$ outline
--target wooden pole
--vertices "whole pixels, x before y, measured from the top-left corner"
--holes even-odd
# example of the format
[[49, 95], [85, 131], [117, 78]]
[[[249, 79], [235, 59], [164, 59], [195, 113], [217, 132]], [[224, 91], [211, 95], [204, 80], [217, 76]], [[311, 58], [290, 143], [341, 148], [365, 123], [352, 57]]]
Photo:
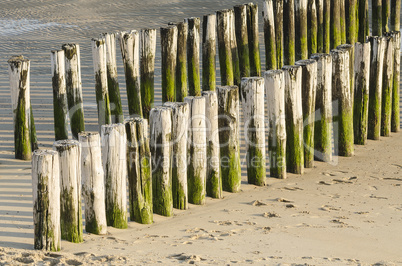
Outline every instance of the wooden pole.
[[38, 149], [38, 142], [37, 137], [36, 130], [33, 113], [33, 109], [31, 107], [30, 110], [30, 125], [31, 123], [30, 130], [31, 148], [32, 151], [36, 151], [34, 150]]
[[340, 16], [341, 18], [340, 11], [340, 5], [342, 0], [330, 0], [331, 4], [330, 9], [330, 38], [330, 48], [333, 49], [342, 44], [341, 41], [341, 27]]
[[206, 130], [207, 152], [207, 166], [206, 189], [206, 194], [211, 197], [219, 199], [223, 197], [222, 192], [222, 179], [221, 172], [220, 155], [219, 136], [218, 113], [218, 99], [216, 91], [205, 91], [201, 93], [205, 100], [205, 108]]
[[357, 14], [358, 2], [360, 0], [345, 0], [345, 4], [346, 30], [346, 43], [353, 45], [357, 42], [357, 38], [356, 34], [357, 32], [356, 25], [357, 27], [357, 20], [356, 16]]
[[250, 76], [250, 63], [249, 44], [247, 26], [247, 4], [239, 5], [234, 6], [235, 26], [236, 39], [238, 52], [239, 62], [240, 76], [241, 78]]
[[380, 136], [381, 122], [381, 110], [382, 96], [383, 74], [383, 68], [385, 52], [385, 38], [375, 36], [371, 36], [367, 38], [371, 45], [370, 66], [369, 98], [368, 131], [368, 139], [379, 140]]
[[382, 16], [383, 13], [382, 8], [382, 0], [372, 0], [372, 35], [375, 36], [381, 36], [383, 32], [382, 29], [383, 29], [382, 22], [383, 21]]
[[61, 249], [60, 207], [60, 184], [59, 159], [57, 151], [47, 150], [37, 150], [33, 153], [32, 162], [32, 183], [33, 205], [34, 237], [34, 249], [48, 251], [60, 251]]
[[286, 125], [286, 164], [288, 172], [296, 174], [304, 174], [303, 128], [303, 126], [302, 95], [302, 66], [285, 66], [283, 67], [285, 79], [285, 103]]
[[[393, 80], [392, 103], [391, 126], [391, 132], [400, 132], [400, 108], [399, 104], [400, 98], [400, 65], [401, 35], [401, 31], [392, 32], [394, 40], [394, 67]], [[400, 2], [399, 5], [400, 7]]]
[[260, 186], [265, 186], [266, 172], [266, 163], [265, 159], [266, 155], [265, 142], [265, 122], [264, 115], [265, 111], [264, 102], [265, 102], [264, 95], [264, 78], [256, 77], [252, 77], [250, 78], [243, 78], [241, 83], [242, 103], [245, 122], [246, 150], [247, 171], [248, 183]]
[[232, 59], [233, 71], [234, 81], [234, 85], [239, 86], [241, 79], [240, 66], [238, 49], [236, 37], [235, 24], [235, 17], [233, 9], [229, 9], [229, 26], [230, 24], [229, 31], [229, 35], [231, 50]]
[[171, 123], [172, 112], [171, 108], [165, 107], [154, 107], [150, 113], [150, 147], [152, 158], [152, 185], [153, 207], [153, 212], [165, 216], [173, 216], [172, 182], [171, 154], [172, 152], [171, 144], [172, 134], [172, 121]]
[[261, 66], [259, 46], [259, 33], [258, 10], [258, 5], [253, 3], [247, 3], [247, 28], [249, 45], [250, 65], [250, 76], [254, 77], [257, 76], [261, 76]]
[[357, 42], [355, 45], [355, 60], [354, 64], [355, 70], [355, 84], [354, 88], [355, 92], [354, 107], [353, 116], [354, 138], [354, 143], [356, 144], [363, 145], [367, 144], [367, 135], [368, 115], [369, 93], [370, 65], [370, 42], [362, 43]]
[[401, 0], [391, 0], [391, 11], [390, 26], [390, 30], [393, 31], [400, 31], [400, 14], [401, 4]]
[[239, 132], [239, 118], [240, 107], [238, 86], [223, 86], [221, 87], [217, 87], [218, 93], [218, 114], [219, 136], [221, 161], [222, 186], [224, 191], [235, 192], [239, 192], [241, 183], [241, 170], [240, 155]]
[[200, 43], [200, 18], [196, 17], [192, 17], [185, 20], [188, 25], [187, 53], [188, 73], [188, 86], [189, 95], [194, 96], [201, 96], [200, 75], [199, 57], [200, 49], [199, 45]]
[[314, 154], [315, 160], [326, 162], [332, 161], [332, 89], [332, 58], [330, 54], [313, 54], [311, 58], [317, 61], [317, 88], [315, 110], [314, 142]]
[[295, 0], [295, 52], [296, 50], [295, 57], [295, 61], [303, 60], [308, 58], [308, 23], [307, 12], [308, 0]]
[[274, 0], [274, 11], [275, 31], [276, 49], [277, 61], [277, 65], [276, 69], [281, 69], [284, 63], [284, 58], [283, 51], [284, 47], [283, 26], [283, 0]]
[[154, 73], [155, 69], [154, 67], [155, 63], [156, 41], [156, 29], [142, 29], [140, 33], [140, 81], [141, 91], [142, 111], [144, 118], [148, 119], [150, 111], [153, 106], [154, 100]]
[[115, 33], [107, 33], [102, 35], [105, 40], [106, 48], [106, 63], [107, 73], [108, 93], [110, 102], [111, 110], [111, 123], [123, 123], [124, 119], [122, 108], [118, 78], [117, 72], [116, 53], [116, 37]]
[[15, 159], [30, 160], [32, 156], [31, 139], [31, 116], [30, 93], [30, 72], [29, 74], [30, 66], [30, 61], [22, 56], [13, 56], [8, 61], [9, 66], [8, 69], [9, 75], [13, 116], [14, 126], [14, 137]]
[[105, 195], [104, 172], [102, 166], [100, 138], [99, 133], [80, 132], [79, 135], [79, 141], [81, 145], [81, 157], [82, 189], [82, 195], [84, 199], [85, 209], [85, 229], [87, 233], [98, 234], [107, 234], [107, 228], [105, 202]]
[[275, 31], [275, 26], [274, 7], [273, 0], [265, 0], [264, 3], [263, 15], [264, 21], [264, 32], [265, 50], [266, 66], [266, 70], [277, 69], [278, 65], [277, 60], [278, 58], [277, 53]]
[[51, 52], [51, 68], [52, 78], [53, 96], [54, 126], [55, 140], [68, 139], [68, 106], [66, 92], [65, 69], [65, 58], [63, 50], [56, 50]]
[[[382, 0], [382, 29], [383, 33], [390, 31], [391, 15], [391, 0]], [[400, 8], [399, 11], [398, 13], [400, 13]], [[396, 8], [396, 7], [397, 6], [393, 7]], [[398, 30], [399, 32], [399, 29]]]
[[314, 136], [315, 114], [315, 110], [317, 83], [317, 64], [316, 60], [309, 59], [307, 60], [301, 60], [296, 62], [296, 65], [302, 66], [302, 100], [303, 122], [304, 158], [304, 168], [314, 168]]
[[53, 147], [58, 153], [59, 157], [60, 179], [60, 203], [61, 209], [60, 213], [61, 227], [61, 239], [76, 243], [83, 242], [82, 212], [81, 199], [81, 148], [80, 143], [76, 140], [62, 140], [54, 142]]
[[286, 179], [286, 132], [285, 109], [285, 89], [284, 72], [281, 70], [272, 70], [264, 73], [265, 85], [265, 93], [270, 96], [267, 97], [268, 115], [268, 148], [270, 163], [270, 176], [275, 178]]
[[369, 0], [358, 0], [358, 40], [361, 44], [366, 42], [366, 38], [370, 35], [369, 20]]
[[354, 67], [355, 62], [354, 51], [355, 46], [351, 44], [343, 44], [339, 46], [335, 49], [343, 50], [347, 51], [349, 55], [349, 64], [348, 68], [349, 70], [349, 74], [350, 86], [349, 84], [350, 91], [352, 108], [352, 112], [353, 112], [354, 100], [354, 91], [355, 85], [354, 78], [355, 74]]
[[172, 109], [172, 153], [173, 153], [171, 165], [172, 165], [172, 185], [173, 203], [173, 207], [182, 210], [188, 209], [188, 194], [187, 161], [188, 163], [187, 156], [188, 125], [190, 116], [190, 108], [188, 103], [184, 102], [177, 103], [167, 102], [163, 105]]
[[347, 37], [346, 30], [346, 13], [345, 8], [346, 10], [345, 3], [346, 0], [340, 0], [340, 28], [341, 44], [346, 44], [347, 40], [346, 35]]
[[325, 39], [324, 34], [325, 20], [328, 19], [324, 17], [324, 0], [316, 0], [317, 28], [317, 52], [320, 53], [324, 53], [324, 41]]
[[143, 117], [142, 110], [141, 96], [140, 83], [140, 56], [139, 52], [140, 50], [139, 31], [131, 31], [129, 32], [121, 32], [118, 39], [119, 39], [121, 53], [124, 67], [126, 87], [129, 114], [131, 117], [136, 116]]
[[318, 47], [318, 26], [317, 15], [316, 0], [308, 0], [307, 15], [307, 27], [308, 31], [307, 35], [308, 45], [308, 56], [309, 58], [312, 54], [317, 53]]
[[144, 224], [153, 224], [152, 184], [152, 179], [151, 156], [147, 131], [148, 131], [148, 123], [146, 119], [136, 117], [138, 118], [125, 119], [125, 125], [127, 137], [127, 169], [129, 189], [129, 198], [130, 220], [133, 221]]
[[177, 27], [173, 25], [169, 26], [160, 28], [161, 44], [161, 54], [162, 62], [161, 66], [162, 78], [162, 102], [175, 101], [176, 99], [175, 92], [176, 94], [176, 68], [177, 58], [176, 60], [177, 52]]
[[105, 176], [105, 188], [106, 186], [105, 194], [106, 216], [107, 225], [113, 227], [122, 229], [127, 228], [127, 208], [126, 183], [127, 171], [126, 148], [126, 138], [127, 140], [124, 124], [113, 124], [103, 125], [101, 129], [102, 153], [102, 160]]
[[234, 85], [234, 77], [232, 59], [232, 54], [230, 40], [229, 36], [230, 26], [229, 13], [231, 12], [227, 9], [223, 10], [217, 11], [217, 27], [218, 45], [219, 59], [221, 78], [221, 86], [230, 85]]
[[332, 30], [331, 23], [331, 0], [323, 0], [324, 2], [324, 8], [323, 15], [324, 13], [323, 28], [323, 53], [327, 53], [329, 54], [331, 47], [331, 35], [332, 37], [331, 30]]
[[215, 91], [216, 85], [216, 16], [217, 15], [213, 14], [203, 16], [203, 28], [202, 32], [203, 36], [202, 41], [202, 91]]
[[66, 77], [65, 75], [66, 83], [67, 101], [68, 103], [71, 133], [74, 139], [78, 139], [78, 133], [85, 131], [84, 111], [83, 102], [81, 76], [80, 52], [80, 48], [78, 44], [64, 44], [62, 47], [65, 53], [65, 67]]
[[331, 53], [333, 60], [332, 90], [333, 112], [334, 134], [334, 151], [335, 155], [349, 157], [353, 156], [354, 152], [353, 120], [353, 107], [350, 87], [349, 68], [349, 51], [342, 49], [333, 49]]
[[176, 101], [182, 102], [188, 93], [187, 76], [187, 46], [188, 28], [188, 24], [185, 22], [180, 22], [176, 24], [178, 32], [177, 45], [177, 52], [176, 75]]
[[295, 12], [294, 14], [295, 5], [294, 0], [284, 0], [283, 13], [283, 25], [284, 47], [284, 65], [293, 65], [295, 62]]
[[394, 49], [393, 45], [394, 41], [392, 35], [393, 34], [386, 34], [385, 54], [384, 58], [383, 73], [382, 97], [381, 112], [381, 136], [390, 137], [391, 127], [392, 102], [393, 83], [394, 61]]

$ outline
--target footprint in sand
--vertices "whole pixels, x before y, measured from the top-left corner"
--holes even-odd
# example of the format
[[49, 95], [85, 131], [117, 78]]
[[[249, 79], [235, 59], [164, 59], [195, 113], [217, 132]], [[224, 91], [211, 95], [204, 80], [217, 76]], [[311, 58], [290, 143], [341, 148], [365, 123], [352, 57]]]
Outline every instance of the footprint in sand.
[[267, 204], [263, 202], [258, 200], [253, 200], [255, 201], [251, 202], [251, 205], [254, 206], [263, 206], [267, 205]]

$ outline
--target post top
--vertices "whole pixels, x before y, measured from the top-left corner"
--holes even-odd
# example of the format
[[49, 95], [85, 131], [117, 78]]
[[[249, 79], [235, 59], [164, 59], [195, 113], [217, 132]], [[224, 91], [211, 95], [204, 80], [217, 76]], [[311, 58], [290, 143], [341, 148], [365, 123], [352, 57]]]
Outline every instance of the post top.
[[301, 66], [305, 66], [313, 64], [317, 64], [317, 61], [313, 59], [307, 59], [303, 60], [300, 60], [295, 63], [296, 65]]
[[302, 67], [299, 65], [286, 65], [282, 67], [282, 70], [287, 71], [300, 69]]
[[318, 60], [323, 58], [327, 58], [331, 56], [330, 54], [324, 53], [315, 53], [311, 55], [311, 59]]
[[354, 45], [350, 44], [344, 44], [337, 46], [336, 50], [337, 49], [343, 49], [350, 50], [354, 48]]
[[48, 149], [38, 149], [33, 152], [33, 156], [43, 157], [46, 156], [56, 156], [58, 154], [57, 151]]
[[273, 70], [269, 70], [264, 72], [264, 76], [266, 77], [270, 77], [283, 74], [284, 72], [284, 71], [280, 69], [277, 69]]
[[29, 59], [26, 58], [22, 55], [14, 55], [16, 56], [12, 56], [8, 61], [9, 64], [18, 64], [24, 62], [29, 62]]

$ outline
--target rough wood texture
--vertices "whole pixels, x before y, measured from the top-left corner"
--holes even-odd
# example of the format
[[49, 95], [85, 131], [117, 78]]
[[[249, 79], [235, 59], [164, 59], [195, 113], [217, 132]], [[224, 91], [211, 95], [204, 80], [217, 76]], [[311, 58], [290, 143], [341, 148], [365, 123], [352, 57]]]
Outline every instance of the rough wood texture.
[[189, 95], [194, 96], [201, 96], [200, 71], [199, 61], [200, 45], [200, 18], [196, 17], [192, 17], [185, 20], [188, 25], [187, 51], [188, 75], [188, 89]]
[[392, 35], [385, 34], [389, 36], [386, 37], [386, 43], [383, 70], [383, 78], [382, 93], [381, 116], [381, 136], [386, 136], [386, 137], [390, 136], [391, 128], [392, 101], [393, 84], [394, 64], [394, 49], [393, 45], [394, 43]]
[[230, 26], [229, 31], [229, 35], [231, 50], [232, 59], [233, 73], [234, 81], [234, 85], [239, 86], [241, 78], [240, 67], [239, 56], [237, 42], [236, 38], [235, 23], [235, 19], [234, 10], [230, 8], [229, 13], [229, 24]]
[[307, 31], [308, 49], [308, 56], [310, 57], [312, 54], [317, 53], [318, 47], [317, 48], [318, 42], [318, 28], [317, 15], [316, 0], [308, 0], [307, 15], [307, 25], [308, 33]]
[[400, 16], [401, 4], [401, 0], [391, 0], [391, 11], [390, 26], [390, 30], [393, 31], [400, 31]]
[[246, 148], [247, 173], [248, 183], [260, 186], [265, 186], [266, 174], [266, 163], [265, 156], [266, 158], [265, 137], [265, 121], [264, 117], [265, 111], [264, 100], [264, 78], [256, 77], [252, 77], [250, 78], [243, 78], [241, 83], [242, 103], [245, 124]]
[[249, 45], [250, 65], [250, 76], [254, 77], [261, 76], [261, 66], [259, 46], [259, 32], [258, 9], [258, 5], [253, 3], [247, 3], [247, 28]]
[[303, 60], [308, 58], [308, 35], [307, 12], [308, 0], [295, 0], [295, 61]]
[[230, 21], [229, 16], [230, 10], [227, 9], [223, 10], [217, 11], [217, 31], [218, 43], [219, 61], [221, 77], [221, 86], [230, 85], [234, 85], [234, 77], [232, 60], [232, 56], [231, 45], [229, 36], [230, 28]]
[[346, 44], [346, 20], [345, 1], [347, 0], [340, 0], [340, 28], [341, 44]]
[[76, 243], [83, 242], [82, 210], [81, 201], [81, 148], [80, 143], [76, 140], [61, 140], [54, 142], [53, 147], [58, 153], [59, 157], [60, 179], [60, 203], [61, 209], [60, 213], [61, 227], [61, 239]]
[[372, 0], [372, 35], [375, 36], [381, 36], [383, 32], [382, 29], [383, 29], [382, 24], [383, 19], [382, 18], [382, 0]]
[[293, 65], [295, 62], [295, 16], [294, 18], [295, 11], [294, 13], [295, 5], [294, 0], [284, 0], [283, 5], [283, 26], [284, 48], [284, 65]]
[[324, 41], [326, 38], [324, 35], [325, 20], [328, 19], [324, 17], [324, 0], [316, 0], [316, 5], [317, 25], [317, 52], [319, 53], [323, 53], [324, 51]]
[[358, 0], [358, 36], [358, 40], [361, 44], [366, 42], [366, 38], [370, 35], [369, 18], [369, 0]]
[[172, 101], [176, 101], [176, 70], [177, 58], [176, 60], [177, 52], [177, 27], [173, 25], [169, 26], [160, 28], [161, 44], [161, 54], [162, 62], [161, 66], [162, 78], [162, 102]]
[[240, 155], [239, 132], [239, 114], [240, 110], [238, 86], [223, 86], [221, 87], [217, 87], [218, 93], [218, 115], [219, 113], [218, 124], [220, 129], [219, 134], [221, 161], [222, 184], [223, 190], [231, 192], [239, 192], [241, 183], [241, 170]]
[[103, 125], [101, 129], [102, 153], [102, 159], [105, 176], [105, 195], [106, 215], [107, 225], [113, 227], [122, 229], [127, 228], [127, 208], [126, 183], [127, 173], [126, 144], [127, 140], [124, 124], [113, 124]]
[[216, 85], [216, 16], [217, 15], [213, 14], [203, 16], [203, 28], [202, 32], [203, 36], [202, 41], [202, 91], [215, 91]]
[[275, 28], [274, 5], [273, 0], [266, 0], [263, 7], [264, 31], [265, 52], [266, 64], [266, 70], [277, 69], [278, 65], [277, 60], [277, 50], [276, 45]]
[[82, 88], [81, 75], [80, 52], [80, 46], [77, 44], [64, 44], [62, 47], [65, 53], [66, 89], [67, 95], [67, 99], [69, 111], [70, 125], [72, 135], [74, 139], [78, 139], [78, 133], [84, 131], [85, 131], [84, 114], [83, 103]]
[[99, 133], [80, 132], [79, 135], [79, 141], [81, 145], [81, 160], [82, 186], [82, 194], [85, 206], [85, 229], [87, 233], [98, 234], [106, 234], [107, 230], [105, 200], [104, 173], [102, 165], [100, 138]]
[[354, 79], [355, 74], [354, 67], [355, 60], [354, 55], [354, 50], [355, 46], [351, 44], [343, 44], [339, 46], [335, 49], [343, 50], [347, 51], [349, 55], [349, 67], [348, 65], [349, 72], [350, 88], [351, 100], [352, 108], [354, 105], [354, 88], [355, 84]]
[[[330, 0], [331, 4], [330, 9], [330, 48], [333, 49], [342, 44], [341, 41], [341, 34], [340, 7], [341, 1], [345, 1], [343, 0]], [[330, 51], [325, 51], [328, 52]]]
[[247, 4], [239, 5], [234, 6], [235, 25], [235, 29], [237, 46], [239, 61], [240, 77], [250, 77], [250, 65], [249, 44], [247, 26]]
[[324, 24], [323, 28], [323, 49], [322, 53], [329, 53], [331, 48], [331, 4], [331, 0], [323, 0], [324, 2], [324, 9], [323, 14], [324, 18], [323, 23]]
[[277, 67], [275, 68], [279, 69], [283, 67], [284, 62], [284, 58], [283, 51], [284, 47], [283, 26], [283, 0], [274, 0], [274, 11], [275, 31], [276, 47], [277, 63]]
[[149, 144], [149, 139], [147, 135], [148, 128], [148, 124], [147, 120], [138, 117], [125, 120], [125, 125], [127, 137], [127, 166], [129, 190], [129, 198], [130, 220], [133, 221], [144, 224], [149, 224], [153, 223], [152, 187], [152, 179], [151, 156]]
[[[382, 30], [384, 34], [390, 30], [391, 7], [391, 0], [382, 0]], [[392, 8], [396, 8], [396, 5], [395, 7]], [[400, 14], [400, 11], [399, 12]]]
[[32, 162], [32, 183], [33, 205], [34, 237], [34, 249], [48, 251], [60, 251], [61, 249], [60, 207], [60, 184], [59, 159], [57, 151], [47, 150], [37, 150], [33, 153]]
[[358, 22], [357, 22], [358, 2], [360, 0], [345, 0], [345, 7], [346, 27], [346, 43], [354, 45], [355, 44], [357, 40], [357, 36], [356, 35], [357, 31], [356, 27]]
[[181, 22], [176, 24], [178, 30], [177, 49], [177, 53], [176, 76], [176, 101], [182, 102], [188, 93], [187, 78], [187, 46], [188, 28], [188, 24], [185, 22]]
[[[400, 132], [400, 103], [399, 104], [400, 98], [400, 61], [401, 39], [401, 32], [397, 31], [392, 33], [394, 40], [394, 69], [393, 80], [392, 103], [391, 126], [391, 132]], [[399, 4], [400, 7], [400, 1]]]

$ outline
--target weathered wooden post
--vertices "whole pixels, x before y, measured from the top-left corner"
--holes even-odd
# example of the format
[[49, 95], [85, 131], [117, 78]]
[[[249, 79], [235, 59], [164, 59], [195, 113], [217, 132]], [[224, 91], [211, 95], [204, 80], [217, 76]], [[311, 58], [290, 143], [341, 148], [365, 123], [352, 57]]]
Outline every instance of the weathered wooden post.
[[118, 123], [120, 124], [113, 124], [103, 125], [101, 129], [102, 153], [102, 159], [105, 176], [105, 194], [106, 216], [107, 225], [113, 227], [122, 229], [127, 228], [127, 208], [126, 185], [127, 171], [126, 148], [126, 133], [124, 124]]
[[148, 124], [146, 119], [136, 117], [138, 118], [125, 119], [125, 125], [127, 137], [127, 167], [129, 190], [130, 221], [135, 221], [144, 224], [153, 224], [152, 186], [152, 178], [151, 157], [148, 134]]
[[231, 192], [239, 192], [241, 183], [241, 170], [240, 155], [239, 132], [239, 118], [240, 107], [238, 86], [223, 86], [221, 87], [217, 87], [218, 93], [218, 114], [219, 136], [221, 160], [221, 164], [222, 184], [223, 190]]
[[161, 44], [161, 56], [162, 62], [161, 66], [162, 78], [162, 102], [175, 101], [176, 99], [175, 92], [176, 94], [176, 68], [177, 58], [176, 60], [177, 52], [177, 27], [173, 25], [169, 26], [160, 28]]
[[354, 106], [353, 117], [354, 139], [354, 144], [365, 145], [367, 142], [368, 111], [369, 97], [369, 90], [370, 68], [370, 50], [371, 50], [369, 42], [363, 43], [356, 42], [355, 47], [355, 60], [354, 64], [355, 72], [355, 83], [354, 87], [355, 93]]
[[295, 62], [295, 11], [294, 13], [295, 5], [294, 0], [284, 0], [283, 7], [283, 26], [284, 48], [284, 65], [293, 65]]
[[185, 19], [188, 25], [188, 29], [187, 50], [188, 76], [188, 87], [189, 95], [194, 96], [201, 96], [200, 73], [199, 58], [199, 54], [200, 46], [199, 48], [200, 40], [200, 18], [195, 17]]
[[150, 147], [152, 158], [152, 186], [153, 208], [153, 212], [164, 216], [173, 216], [172, 182], [171, 153], [172, 149], [171, 145], [172, 129], [171, 117], [172, 112], [171, 108], [165, 107], [154, 107], [150, 113]]
[[221, 173], [220, 154], [219, 137], [218, 114], [218, 99], [216, 91], [205, 91], [201, 93], [205, 100], [205, 108], [206, 130], [207, 154], [207, 167], [206, 188], [206, 192], [207, 196], [214, 198], [222, 198], [222, 178]]
[[382, 0], [372, 0], [372, 35], [375, 36], [381, 36], [383, 32], [382, 31], [383, 28], [382, 23], [383, 19], [382, 18], [383, 11], [382, 13]]
[[76, 243], [83, 242], [82, 210], [81, 201], [81, 150], [80, 143], [76, 140], [62, 140], [54, 142], [53, 147], [58, 153], [59, 157], [60, 179], [60, 203], [61, 209], [60, 213], [61, 227], [61, 239]]
[[[316, 0], [308, 0], [307, 15], [307, 25], [308, 33], [307, 31], [308, 49], [308, 56], [310, 57], [312, 54], [317, 53], [318, 45], [318, 28], [317, 15]], [[322, 39], [322, 36], [319, 37]]]
[[393, 43], [394, 43], [392, 35], [386, 34], [385, 41], [386, 42], [383, 70], [383, 83], [382, 87], [381, 116], [381, 136], [386, 136], [386, 137], [390, 136], [391, 128], [392, 101], [393, 84], [394, 50]]
[[351, 97], [352, 111], [353, 113], [354, 97], [354, 88], [355, 84], [354, 79], [355, 74], [354, 67], [355, 61], [354, 54], [354, 50], [355, 46], [351, 44], [343, 44], [339, 46], [335, 49], [343, 50], [347, 51], [349, 55], [349, 65], [348, 67], [349, 71], [349, 75], [350, 85], [349, 85]]
[[268, 148], [270, 163], [270, 176], [277, 178], [286, 179], [286, 132], [285, 109], [285, 87], [284, 72], [281, 70], [273, 70], [264, 72], [265, 86], [265, 92], [267, 96], [268, 114]]
[[331, 29], [332, 31], [331, 22], [331, 0], [323, 0], [324, 2], [324, 9], [323, 14], [324, 12], [323, 29], [323, 53], [327, 53], [329, 54], [331, 47]]
[[120, 44], [121, 53], [124, 67], [126, 87], [128, 106], [129, 115], [142, 117], [142, 105], [141, 101], [140, 78], [140, 61], [139, 48], [140, 50], [139, 31], [131, 31], [129, 32], [121, 32], [118, 39]]
[[282, 69], [284, 70], [285, 82], [285, 103], [286, 125], [286, 164], [288, 172], [296, 174], [304, 174], [304, 160], [303, 137], [303, 122], [302, 99], [302, 66], [284, 66]]
[[357, 19], [356, 17], [358, 9], [358, 1], [360, 0], [345, 0], [345, 7], [346, 27], [346, 43], [353, 45], [355, 44], [357, 40], [357, 35], [356, 37], [357, 31], [356, 27], [357, 25]]
[[308, 58], [308, 31], [307, 16], [307, 12], [308, 0], [295, 0], [295, 56], [295, 61], [303, 60]]
[[177, 52], [176, 75], [176, 101], [182, 102], [188, 93], [187, 78], [187, 46], [188, 28], [188, 24], [185, 22], [180, 22], [176, 24], [178, 32], [177, 45]]
[[390, 26], [390, 30], [393, 31], [400, 31], [400, 14], [401, 4], [401, 0], [391, 0], [391, 11]]
[[302, 100], [303, 122], [304, 163], [305, 168], [314, 168], [314, 136], [315, 114], [315, 110], [317, 83], [317, 64], [316, 60], [310, 59], [307, 60], [301, 60], [296, 62], [296, 66], [297, 65], [302, 67]]
[[[389, 31], [390, 29], [389, 25], [390, 27], [391, 9], [391, 0], [382, 0], [382, 29], [383, 33], [385, 33]], [[396, 7], [397, 6], [393, 7], [396, 8]]]
[[266, 70], [277, 69], [278, 65], [277, 60], [277, 53], [275, 32], [275, 28], [274, 7], [273, 0], [265, 0], [264, 3], [263, 15], [264, 21], [264, 32], [265, 50], [266, 66]]
[[[392, 99], [392, 103], [391, 126], [391, 132], [400, 132], [400, 109], [399, 105], [400, 95], [400, 88], [399, 84], [400, 78], [400, 65], [401, 35], [401, 31], [393, 31], [392, 34], [394, 41], [394, 67], [393, 80]], [[400, 7], [400, 1], [399, 4]]]
[[317, 61], [317, 88], [315, 110], [314, 142], [314, 149], [315, 147], [314, 155], [315, 159], [320, 161], [327, 162], [332, 161], [332, 89], [332, 58], [330, 54], [324, 54], [313, 54], [311, 58]]
[[238, 50], [236, 37], [235, 24], [235, 19], [234, 10], [230, 8], [229, 13], [229, 26], [230, 24], [229, 31], [229, 36], [231, 49], [232, 61], [233, 71], [234, 81], [234, 85], [239, 86], [241, 79], [240, 66]]
[[369, 0], [358, 0], [358, 36], [358, 40], [361, 44], [366, 42], [366, 38], [370, 35], [369, 20]]
[[368, 139], [379, 140], [380, 136], [381, 122], [381, 110], [382, 96], [383, 74], [383, 68], [385, 52], [385, 42], [386, 42], [384, 37], [371, 36], [367, 38], [371, 45], [370, 66], [369, 96], [368, 125]]
[[154, 67], [155, 63], [156, 41], [156, 29], [142, 29], [140, 33], [140, 81], [141, 91], [142, 111], [144, 118], [148, 119], [150, 111], [153, 106], [154, 100]]
[[172, 184], [173, 206], [175, 208], [184, 210], [188, 208], [188, 191], [187, 164], [188, 160], [187, 156], [188, 150], [187, 151], [188, 129], [188, 125], [190, 117], [190, 108], [188, 103], [184, 102], [179, 102], [175, 103], [167, 102], [163, 105], [172, 109], [172, 152], [173, 154], [171, 159], [172, 171]]
[[331, 51], [331, 53], [333, 60], [332, 90], [333, 112], [333, 121], [336, 126], [334, 126], [334, 151], [335, 155], [349, 157], [353, 156], [354, 152], [353, 120], [353, 108], [350, 88], [349, 67], [349, 53], [347, 50], [335, 49]]
[[258, 11], [258, 5], [253, 3], [247, 3], [247, 27], [249, 46], [248, 44], [249, 49], [250, 61], [250, 76], [254, 77], [257, 76], [261, 76], [261, 64], [260, 60], [259, 41], [259, 34]]
[[55, 139], [56, 140], [68, 139], [68, 107], [66, 91], [65, 70], [65, 56], [63, 50], [55, 50], [51, 52], [51, 70], [52, 76], [53, 98], [54, 127]]
[[235, 29], [237, 46], [239, 61], [240, 77], [250, 77], [250, 63], [249, 44], [247, 26], [247, 4], [242, 5], [238, 5], [234, 6]]
[[62, 47], [65, 53], [66, 91], [67, 95], [67, 99], [69, 111], [70, 125], [72, 135], [74, 139], [78, 139], [78, 133], [85, 131], [84, 111], [83, 102], [81, 76], [80, 52], [80, 48], [78, 44], [64, 44]]
[[216, 16], [217, 15], [213, 14], [203, 16], [202, 47], [202, 90], [207, 91], [215, 91], [216, 85]]
[[265, 156], [266, 158], [265, 139], [265, 122], [264, 115], [265, 111], [264, 102], [265, 102], [264, 95], [264, 78], [260, 77], [252, 77], [250, 78], [243, 78], [241, 83], [242, 103], [244, 114], [245, 126], [244, 130], [245, 132], [247, 171], [248, 183], [260, 186], [265, 186], [266, 174], [266, 163]]
[[330, 48], [333, 49], [342, 44], [341, 41], [341, 36], [340, 7], [340, 2], [345, 0], [330, 0], [331, 4], [330, 9]]
[[117, 69], [116, 56], [116, 37], [115, 33], [107, 33], [102, 35], [105, 40], [106, 48], [106, 62], [107, 74], [108, 92], [111, 109], [111, 123], [122, 123], [124, 120], [119, 86], [118, 81]]
[[189, 105], [190, 112], [189, 113], [190, 120], [188, 126], [188, 154], [189, 158], [188, 171], [188, 198], [190, 203], [201, 205], [205, 205], [206, 185], [207, 164], [206, 135], [205, 106], [205, 97], [185, 97], [185, 100]]
[[230, 25], [229, 15], [230, 11], [227, 9], [223, 10], [217, 11], [217, 29], [218, 45], [219, 61], [221, 77], [221, 86], [230, 85], [234, 85], [234, 77], [232, 59], [232, 55], [230, 39], [229, 37]]
[[341, 44], [346, 44], [346, 20], [345, 1], [347, 0], [340, 0], [340, 28]]
[[100, 138], [99, 133], [80, 132], [79, 135], [79, 141], [81, 145], [81, 160], [82, 188], [82, 195], [84, 199], [85, 209], [85, 229], [87, 233], [98, 234], [106, 234], [107, 232], [106, 212], [105, 205], [105, 194], [104, 173], [102, 165]]
[[38, 250], [53, 251], [60, 251], [61, 249], [60, 207], [60, 182], [59, 161], [58, 152], [51, 150], [37, 150], [33, 152], [32, 163], [32, 182], [33, 204], [34, 238], [34, 249]]
[[324, 16], [324, 0], [317, 0], [316, 2], [316, 6], [317, 26], [317, 52], [319, 53], [323, 53], [324, 51], [324, 42], [325, 38], [324, 33], [324, 29], [325, 23], [324, 23], [326, 19]]
[[277, 60], [277, 65], [276, 69], [281, 69], [284, 64], [284, 58], [283, 51], [284, 47], [283, 22], [283, 0], [274, 0], [274, 14], [275, 28], [276, 50]]

